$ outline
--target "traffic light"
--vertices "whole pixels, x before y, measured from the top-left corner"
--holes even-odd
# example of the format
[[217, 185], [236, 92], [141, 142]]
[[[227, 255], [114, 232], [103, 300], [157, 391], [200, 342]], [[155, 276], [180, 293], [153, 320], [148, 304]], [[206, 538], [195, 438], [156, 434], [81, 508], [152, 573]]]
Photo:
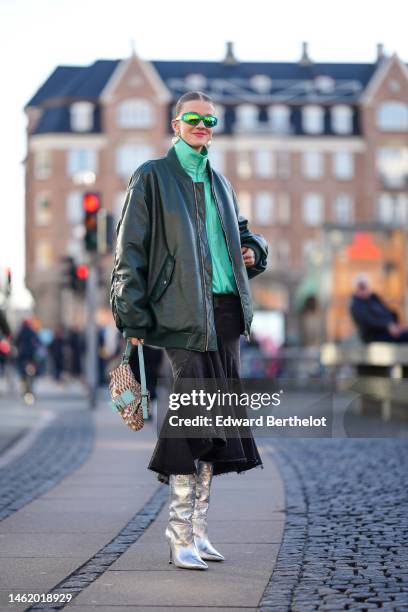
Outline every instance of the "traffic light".
[[99, 193], [95, 192], [88, 192], [83, 194], [83, 204], [84, 218], [85, 234], [84, 238], [86, 251], [91, 252], [96, 252], [98, 245], [98, 213], [101, 208], [101, 198]]
[[61, 281], [62, 286], [70, 289], [74, 291], [76, 280], [76, 267], [74, 259], [71, 256], [61, 257], [61, 260], [64, 265], [64, 269], [62, 275], [62, 283]]
[[76, 264], [74, 258], [70, 256], [62, 257], [62, 261], [65, 266], [62, 277], [62, 286], [68, 288], [77, 293], [83, 293], [86, 288], [86, 283], [89, 273], [88, 266], [81, 264]]
[[81, 293], [85, 292], [86, 288], [86, 283], [88, 278], [89, 272], [89, 267], [83, 264], [75, 266], [75, 276], [74, 291]]

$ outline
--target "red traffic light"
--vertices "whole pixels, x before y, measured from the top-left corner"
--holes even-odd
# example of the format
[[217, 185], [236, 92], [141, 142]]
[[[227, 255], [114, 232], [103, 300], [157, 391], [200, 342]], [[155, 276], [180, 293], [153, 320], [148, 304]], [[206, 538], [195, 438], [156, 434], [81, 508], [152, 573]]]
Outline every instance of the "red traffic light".
[[85, 280], [88, 278], [89, 272], [88, 266], [84, 265], [78, 265], [76, 268], [76, 275], [79, 280]]
[[85, 193], [83, 197], [83, 208], [85, 212], [89, 213], [93, 213], [97, 212], [100, 208], [101, 204], [100, 202], [100, 198], [99, 194], [95, 193]]

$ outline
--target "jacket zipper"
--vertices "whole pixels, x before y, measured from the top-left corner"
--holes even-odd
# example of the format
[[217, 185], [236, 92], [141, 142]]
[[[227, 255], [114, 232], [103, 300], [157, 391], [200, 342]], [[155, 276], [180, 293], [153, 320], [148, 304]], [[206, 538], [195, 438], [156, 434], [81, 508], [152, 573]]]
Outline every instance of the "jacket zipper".
[[228, 252], [229, 254], [232, 269], [237, 286], [239, 294], [244, 320], [245, 329], [244, 334], [248, 343], [250, 340], [249, 334], [246, 328], [245, 319], [245, 312], [242, 299], [240, 287], [234, 268], [233, 259], [232, 259], [229, 245], [228, 240], [227, 234], [224, 227], [223, 222], [218, 203], [213, 186], [213, 181], [211, 175], [211, 189], [217, 208], [220, 221], [224, 234]]
[[201, 281], [204, 300], [206, 326], [205, 347], [205, 351], [209, 350], [208, 349], [208, 316], [206, 300], [206, 296], [204, 278], [203, 279], [204, 273], [204, 265], [201, 246], [199, 232], [199, 221], [198, 206], [196, 194], [196, 189], [194, 181], [192, 181], [193, 187], [194, 195], [196, 210], [197, 226], [198, 240], [200, 256], [202, 272], [201, 275]]

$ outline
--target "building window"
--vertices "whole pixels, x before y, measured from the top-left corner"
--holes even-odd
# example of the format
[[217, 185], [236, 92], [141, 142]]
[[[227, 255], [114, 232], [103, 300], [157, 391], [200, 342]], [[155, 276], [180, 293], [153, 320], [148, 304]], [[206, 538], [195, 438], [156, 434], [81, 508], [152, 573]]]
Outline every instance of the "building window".
[[340, 194], [334, 199], [333, 210], [333, 220], [338, 223], [343, 224], [349, 224], [353, 222], [354, 218], [354, 211], [353, 200], [351, 196], [347, 194]]
[[94, 120], [93, 116], [94, 112], [94, 105], [89, 102], [76, 102], [70, 106], [70, 122], [72, 130], [78, 132], [88, 132], [92, 130], [94, 126]]
[[376, 113], [377, 127], [384, 131], [408, 131], [408, 105], [399, 101], [386, 101], [377, 106]]
[[209, 150], [209, 156], [211, 165], [214, 169], [220, 171], [218, 172], [225, 173], [225, 151], [215, 147], [211, 146]]
[[377, 204], [377, 219], [384, 224], [389, 224], [403, 226], [408, 224], [408, 194], [404, 193], [394, 194], [382, 193], [378, 195]]
[[67, 160], [67, 171], [69, 176], [73, 177], [77, 174], [87, 172], [95, 174], [97, 170], [97, 151], [90, 149], [72, 149], [68, 151]]
[[34, 177], [37, 179], [47, 179], [51, 174], [52, 169], [51, 160], [51, 152], [48, 150], [41, 150], [35, 152], [34, 157]]
[[323, 221], [324, 206], [323, 199], [321, 195], [317, 193], [309, 193], [304, 196], [303, 203], [303, 219], [305, 224], [309, 226], [319, 226]]
[[184, 81], [186, 86], [188, 90], [195, 91], [199, 90], [200, 91], [204, 91], [207, 87], [207, 78], [203, 74], [197, 73], [191, 73], [185, 77]]
[[290, 109], [286, 106], [278, 104], [280, 105], [274, 105], [269, 107], [268, 112], [268, 118], [270, 129], [275, 133], [287, 134], [291, 131], [290, 124]]
[[302, 127], [304, 132], [311, 134], [315, 134], [322, 133], [324, 129], [324, 113], [323, 109], [319, 106], [315, 105], [308, 105], [302, 108]]
[[139, 145], [127, 144], [119, 147], [116, 152], [116, 171], [118, 175], [125, 179], [129, 179], [136, 169], [143, 163], [150, 159], [153, 153], [152, 147], [148, 145]]
[[240, 151], [236, 153], [237, 169], [236, 167], [237, 174], [240, 178], [245, 179], [250, 178], [252, 172], [250, 156], [248, 151]]
[[39, 193], [35, 199], [35, 221], [36, 225], [41, 226], [45, 226], [49, 224], [51, 220], [51, 204], [50, 197], [48, 193]]
[[248, 131], [256, 130], [258, 126], [259, 111], [257, 106], [250, 104], [243, 104], [236, 107], [236, 119], [235, 128], [239, 131], [243, 131], [250, 130]]
[[260, 94], [265, 94], [269, 93], [272, 85], [272, 80], [268, 75], [258, 74], [251, 77], [250, 82], [251, 87]]
[[333, 78], [329, 76], [325, 75], [317, 75], [314, 80], [314, 84], [317, 91], [321, 93], [332, 93], [335, 89], [335, 82]]
[[66, 199], [66, 218], [68, 222], [72, 225], [77, 225], [83, 223], [84, 217], [82, 202], [82, 192], [78, 191], [74, 191], [69, 193]]
[[323, 175], [323, 165], [324, 159], [322, 153], [318, 151], [305, 151], [302, 156], [302, 162], [303, 176], [309, 179], [320, 179]]
[[348, 151], [338, 151], [333, 154], [333, 175], [339, 180], [349, 180], [353, 178], [354, 172], [354, 165], [353, 154]]
[[250, 222], [252, 218], [252, 209], [251, 196], [250, 192], [246, 191], [240, 191], [238, 195], [238, 206], [240, 214], [245, 217]]
[[402, 188], [408, 185], [408, 147], [382, 147], [377, 150], [377, 167], [380, 180], [384, 186], [391, 188]]
[[147, 128], [152, 126], [153, 122], [153, 111], [151, 103], [147, 100], [141, 99], [131, 99], [123, 101], [119, 104], [117, 112], [117, 119], [119, 127], [126, 129], [131, 128]]
[[270, 192], [265, 191], [261, 191], [255, 194], [254, 209], [254, 218], [255, 223], [262, 225], [266, 225], [270, 224], [274, 221], [275, 217], [275, 209], [274, 204], [275, 204], [273, 196]]
[[290, 197], [288, 193], [279, 193], [278, 196], [278, 208], [277, 213], [278, 217], [278, 221], [281, 225], [285, 225], [289, 224], [291, 216], [290, 203]]
[[51, 267], [53, 262], [52, 259], [52, 247], [50, 242], [46, 240], [38, 240], [36, 243], [36, 252], [35, 256], [36, 264], [37, 269], [42, 270], [47, 269]]
[[290, 153], [287, 151], [279, 151], [277, 155], [277, 169], [278, 177], [286, 180], [290, 178], [290, 171], [291, 173], [290, 165]]
[[263, 178], [268, 178], [275, 175], [276, 168], [275, 167], [275, 156], [272, 151], [264, 150], [258, 150], [254, 152], [254, 168], [256, 176]]
[[335, 105], [331, 110], [331, 123], [333, 131], [339, 134], [348, 134], [352, 133], [353, 129], [353, 118], [352, 109], [345, 105]]

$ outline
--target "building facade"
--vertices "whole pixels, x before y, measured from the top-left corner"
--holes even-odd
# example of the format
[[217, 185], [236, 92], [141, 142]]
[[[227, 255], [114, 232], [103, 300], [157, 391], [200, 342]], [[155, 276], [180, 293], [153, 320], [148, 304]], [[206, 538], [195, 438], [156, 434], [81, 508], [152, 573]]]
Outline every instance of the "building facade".
[[[71, 255], [79, 261], [83, 259], [81, 194], [90, 189], [101, 192], [104, 206], [119, 217], [129, 176], [144, 160], [164, 154], [172, 142], [170, 123], [178, 97], [189, 90], [203, 90], [214, 98], [219, 121], [210, 151], [213, 165], [230, 179], [239, 197], [240, 210], [249, 219], [252, 229], [265, 235], [270, 245], [269, 269], [252, 283], [254, 301], [259, 307], [279, 310], [287, 314], [290, 328], [295, 294], [311, 263], [318, 260], [325, 223], [347, 226], [371, 220], [387, 226], [408, 226], [408, 67], [395, 55], [385, 56], [379, 44], [374, 63], [318, 63], [310, 59], [305, 43], [299, 62], [243, 62], [236, 59], [230, 42], [225, 56], [220, 62], [192, 61], [145, 61], [133, 54], [127, 60], [100, 60], [87, 67], [57, 67], [24, 108], [28, 117], [26, 171], [26, 282], [35, 299], [38, 317], [49, 327], [64, 319], [80, 317], [81, 308], [59, 284], [61, 256]], [[101, 263], [107, 281], [112, 259], [109, 255]], [[102, 289], [101, 301], [107, 301], [107, 292]]]

